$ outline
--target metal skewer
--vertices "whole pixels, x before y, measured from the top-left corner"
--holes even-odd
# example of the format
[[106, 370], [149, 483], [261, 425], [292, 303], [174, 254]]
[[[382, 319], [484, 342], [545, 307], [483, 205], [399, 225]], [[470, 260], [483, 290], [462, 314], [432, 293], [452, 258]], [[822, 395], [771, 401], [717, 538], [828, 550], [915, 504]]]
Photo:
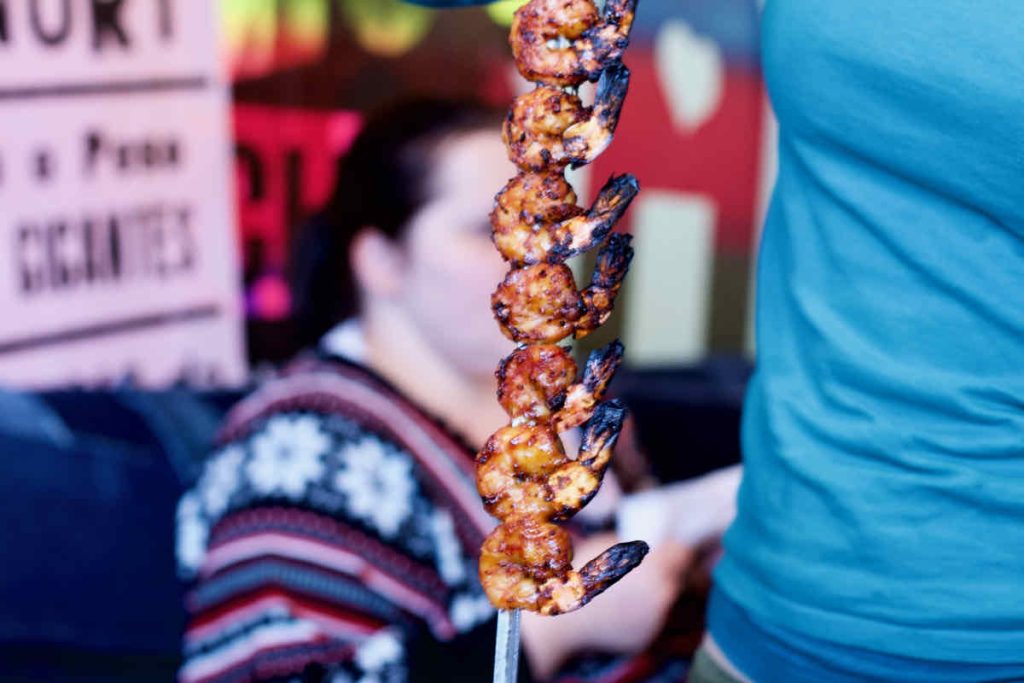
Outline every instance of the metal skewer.
[[493, 683], [516, 683], [517, 679], [520, 644], [520, 610], [500, 610], [498, 614], [494, 672]]

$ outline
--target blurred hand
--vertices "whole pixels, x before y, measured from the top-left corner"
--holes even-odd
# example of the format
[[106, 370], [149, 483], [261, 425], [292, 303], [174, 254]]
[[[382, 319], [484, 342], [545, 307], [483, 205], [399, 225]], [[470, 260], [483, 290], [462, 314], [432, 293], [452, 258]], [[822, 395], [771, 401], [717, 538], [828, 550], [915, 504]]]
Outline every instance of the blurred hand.
[[[580, 611], [560, 617], [561, 626], [574, 631], [579, 639], [576, 644], [579, 649], [591, 649], [620, 654], [635, 654], [643, 650], [659, 632], [668, 611], [682, 589], [693, 553], [692, 549], [673, 543], [665, 543], [650, 553], [639, 566]], [[577, 566], [581, 566], [620, 540], [612, 533], [595, 535], [576, 545]]]
[[[693, 549], [669, 542], [652, 551], [637, 568], [581, 610], [556, 617], [543, 617], [533, 614], [523, 614], [523, 637], [535, 676], [542, 679], [553, 675], [561, 664], [574, 655], [589, 650], [625, 655], [641, 653], [659, 633], [669, 610], [682, 589], [693, 554]], [[576, 544], [575, 556], [577, 569], [618, 541], [613, 533], [594, 535]]]

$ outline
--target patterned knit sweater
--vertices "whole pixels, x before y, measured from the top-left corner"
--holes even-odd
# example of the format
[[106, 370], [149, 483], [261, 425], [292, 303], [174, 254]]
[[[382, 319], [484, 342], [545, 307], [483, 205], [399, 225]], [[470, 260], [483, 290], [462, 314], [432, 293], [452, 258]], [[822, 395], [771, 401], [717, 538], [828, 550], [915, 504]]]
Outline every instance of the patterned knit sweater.
[[[476, 578], [476, 552], [493, 523], [482, 509], [474, 486], [472, 453], [456, 438], [372, 374], [345, 362], [302, 361], [237, 405], [229, 415], [214, 451], [196, 485], [179, 504], [177, 554], [181, 573], [194, 584], [186, 603], [191, 618], [185, 635], [185, 661], [178, 678], [184, 683], [283, 679], [382, 682], [431, 679], [426, 662], [438, 659], [436, 648], [457, 647], [494, 614]], [[481, 672], [465, 671], [465, 679], [434, 673], [433, 680], [484, 680], [492, 653], [485, 647], [477, 656]]]

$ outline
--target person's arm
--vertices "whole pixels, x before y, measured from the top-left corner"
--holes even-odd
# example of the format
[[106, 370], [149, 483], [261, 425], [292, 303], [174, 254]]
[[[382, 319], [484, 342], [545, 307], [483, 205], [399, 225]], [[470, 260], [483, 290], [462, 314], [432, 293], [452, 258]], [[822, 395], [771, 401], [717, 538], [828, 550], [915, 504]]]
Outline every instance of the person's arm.
[[721, 537], [736, 515], [736, 499], [742, 475], [742, 465], [733, 465], [696, 478], [651, 489], [625, 497], [619, 505], [616, 513], [618, 534], [623, 537], [640, 539], [655, 547], [667, 540], [695, 547], [713, 538]]

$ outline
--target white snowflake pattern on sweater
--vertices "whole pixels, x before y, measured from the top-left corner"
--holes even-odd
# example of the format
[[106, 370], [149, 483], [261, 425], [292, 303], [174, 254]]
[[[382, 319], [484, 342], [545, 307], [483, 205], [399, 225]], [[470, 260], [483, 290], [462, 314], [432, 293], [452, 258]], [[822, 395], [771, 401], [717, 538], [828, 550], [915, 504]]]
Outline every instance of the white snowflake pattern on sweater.
[[403, 523], [409, 518], [413, 508], [412, 498], [416, 488], [411, 460], [376, 437], [365, 436], [358, 441], [345, 445], [338, 454], [341, 468], [334, 476], [334, 487], [346, 496], [345, 504], [350, 514], [373, 527], [385, 538], [394, 538]]
[[252, 439], [252, 456], [246, 467], [246, 473], [250, 484], [255, 491], [264, 495], [283, 495], [293, 500], [301, 499], [310, 483], [319, 480], [325, 471], [324, 458], [331, 444], [330, 438], [321, 430], [319, 422], [313, 415], [295, 415], [279, 415], [272, 417]]

